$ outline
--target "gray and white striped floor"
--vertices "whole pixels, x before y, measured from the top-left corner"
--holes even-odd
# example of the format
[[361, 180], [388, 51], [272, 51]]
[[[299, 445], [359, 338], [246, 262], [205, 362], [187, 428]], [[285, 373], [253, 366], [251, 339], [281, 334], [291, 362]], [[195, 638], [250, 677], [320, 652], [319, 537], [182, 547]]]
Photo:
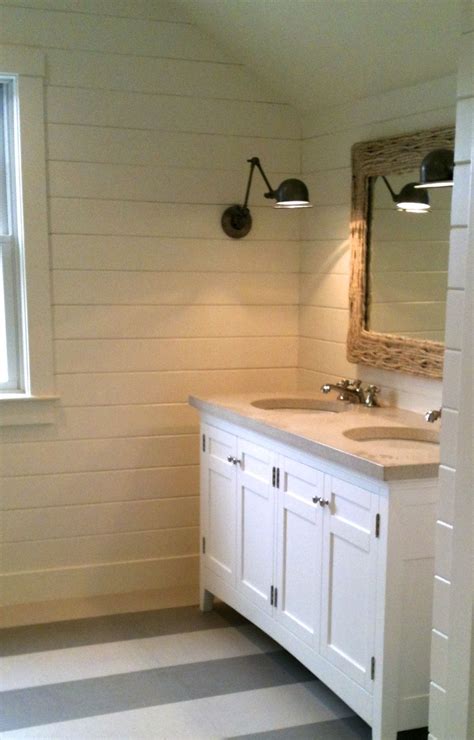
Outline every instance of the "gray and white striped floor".
[[3, 738], [81, 739], [92, 738], [192, 739], [243, 738], [343, 740], [370, 739], [370, 728], [327, 688], [277, 644], [225, 605], [220, 605], [212, 612], [203, 615], [194, 607], [109, 616], [2, 630], [0, 634], [2, 655], [0, 728]]

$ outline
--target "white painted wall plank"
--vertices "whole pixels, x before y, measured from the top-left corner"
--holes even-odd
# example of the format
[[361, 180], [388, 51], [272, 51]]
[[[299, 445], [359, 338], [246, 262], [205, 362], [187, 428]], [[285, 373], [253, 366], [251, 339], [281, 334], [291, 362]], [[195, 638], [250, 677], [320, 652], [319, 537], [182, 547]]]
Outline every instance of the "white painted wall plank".
[[[107, 15], [123, 17], [156, 19], [161, 20], [167, 20], [180, 23], [176, 7], [172, 2], [168, 3], [161, 0], [158, 4], [152, 0], [28, 0], [28, 7], [37, 9], [65, 11], [79, 13], [86, 13], [94, 15]], [[19, 6], [18, 0], [1, 0], [4, 6]]]
[[52, 86], [47, 89], [47, 122], [116, 127], [119, 121], [121, 128], [191, 132], [196, 133], [212, 133], [245, 136], [260, 136], [264, 131], [267, 138], [297, 139], [298, 128], [292, 108], [274, 103], [266, 103], [183, 97], [171, 95], [156, 95], [132, 92], [95, 90]]
[[288, 139], [279, 139], [277, 144], [260, 136], [249, 137], [207, 133], [191, 133], [180, 131], [159, 131], [78, 125], [69, 125], [50, 123], [47, 127], [49, 159], [73, 162], [96, 162], [167, 167], [193, 167], [201, 171], [222, 169], [235, 170], [235, 177], [241, 185], [243, 198], [245, 185], [245, 174], [248, 170], [247, 159], [251, 156], [259, 156], [265, 167], [270, 166], [272, 171], [287, 171], [298, 172], [300, 165], [300, 141]]
[[136, 371], [178, 369], [209, 369], [273, 367], [296, 367], [297, 337], [226, 338], [213, 339], [176, 339], [56, 340], [56, 365], [59, 373], [72, 372]]
[[198, 556], [191, 555], [157, 559], [129, 561], [106, 564], [28, 571], [2, 576], [2, 592], [5, 605], [93, 596], [95, 595], [129, 593], [137, 589], [137, 585], [142, 590], [156, 589], [158, 583], [162, 590], [178, 587], [194, 586], [197, 582], [199, 560]]
[[329, 373], [333, 376], [342, 377], [351, 377], [353, 370], [353, 366], [346, 360], [346, 349], [345, 342], [338, 343], [330, 341], [325, 341], [317, 339], [311, 339], [302, 337], [300, 343], [299, 367], [303, 369], [310, 369], [317, 367], [319, 372], [325, 374]]
[[144, 405], [85, 406], [68, 408], [61, 407], [56, 416], [56, 423], [45, 430], [35, 425], [26, 429], [7, 428], [1, 438], [8, 442], [22, 442], [73, 439], [88, 439], [122, 437], [142, 437], [146, 436], [191, 434], [199, 432], [199, 422], [197, 412], [186, 404], [166, 404], [157, 405], [148, 404]]
[[190, 555], [198, 552], [199, 532], [198, 527], [183, 527], [178, 529], [171, 529], [134, 532], [122, 532], [118, 534], [88, 535], [29, 542], [9, 543], [0, 546], [0, 556], [5, 574], [21, 571], [63, 567], [119, 561]]
[[427, 328], [444, 333], [446, 305], [444, 301], [436, 302], [430, 301], [416, 304], [415, 312], [413, 302], [398, 302], [374, 303], [369, 325], [373, 331], [386, 332], [405, 335], [406, 332], [423, 331]]
[[222, 50], [213, 45], [192, 25], [153, 21], [149, 19], [110, 17], [65, 12], [40, 10], [26, 7], [4, 7], [0, 8], [0, 39], [6, 43], [58, 48], [104, 51], [122, 54], [183, 59], [209, 60], [225, 62], [231, 61]]
[[313, 207], [302, 212], [301, 225], [301, 231], [303, 239], [311, 239], [315, 238], [319, 240], [338, 239], [344, 240], [348, 238], [350, 229], [350, 208], [346, 205], [327, 206]]
[[226, 64], [184, 59], [134, 57], [101, 52], [83, 52], [67, 50], [52, 49], [48, 51], [48, 79], [50, 86], [83, 87], [106, 90], [131, 90], [135, 92], [157, 93], [197, 97], [264, 101], [277, 102], [275, 96], [271, 97], [265, 87], [251, 78], [244, 66], [237, 64]]
[[[298, 274], [266, 274], [230, 273], [223, 275], [219, 273], [171, 272], [139, 272], [99, 271], [91, 272], [55, 271], [53, 278], [54, 304], [79, 305], [97, 304], [102, 305], [116, 305], [120, 304], [141, 305], [159, 304], [174, 305], [174, 317], [179, 320], [179, 306], [198, 304], [207, 304], [213, 306], [235, 304], [239, 305], [278, 304], [296, 305], [298, 300]], [[139, 331], [138, 336], [147, 336]]]
[[[247, 170], [243, 161], [239, 176], [232, 170], [217, 170], [177, 167], [149, 167], [102, 163], [50, 162], [49, 192], [52, 197], [62, 197], [104, 199], [121, 199], [126, 193], [126, 200], [131, 201], [206, 204], [211, 203], [232, 202], [236, 196], [236, 187]], [[253, 187], [249, 205], [269, 206], [264, 197], [264, 188]], [[290, 177], [292, 173], [267, 171], [270, 181], [276, 184]]]
[[132, 438], [98, 439], [92, 444], [87, 440], [40, 442], [4, 444], [4, 476], [17, 476], [114, 470], [124, 470], [177, 465], [193, 465], [198, 462], [199, 454], [198, 435], [191, 435]]
[[344, 239], [321, 240], [317, 238], [310, 240], [301, 240], [300, 245], [301, 256], [300, 269], [300, 273], [316, 273], [349, 274], [350, 268], [350, 244], [348, 238]]
[[385, 271], [389, 273], [406, 271], [409, 264], [410, 271], [417, 272], [425, 270], [428, 264], [433, 271], [446, 271], [446, 242], [433, 240], [425, 241], [404, 241], [384, 240], [382, 250], [375, 250], [371, 257], [371, 267], [379, 272]]
[[447, 271], [420, 271], [414, 272], [407, 270], [403, 272], [379, 272], [372, 270], [372, 286], [371, 295], [373, 303], [384, 302], [404, 303], [408, 301], [421, 302], [440, 302], [445, 303], [447, 287]]
[[[327, 170], [350, 167], [350, 148], [356, 142], [400, 135], [434, 127], [453, 126], [455, 118], [455, 110], [452, 104], [445, 107], [420, 113], [415, 112], [402, 117], [396, 114], [388, 114], [387, 120], [382, 120], [361, 126], [353, 125], [351, 115], [344, 117], [340, 117], [340, 111], [336, 110], [333, 114], [335, 120], [327, 126], [329, 130], [325, 133], [323, 124], [317, 123], [320, 127], [313, 138], [303, 138], [303, 172], [308, 173], [322, 173]], [[379, 97], [374, 100], [378, 103]]]
[[185, 403], [190, 394], [200, 395], [242, 393], [251, 388], [257, 390], [266, 390], [270, 387], [276, 391], [289, 391], [296, 390], [296, 368], [270, 368], [242, 369], [231, 369], [193, 370], [177, 371], [118, 373], [77, 373], [57, 375], [57, 389], [64, 406], [139, 404], [172, 403]]
[[273, 304], [269, 306], [245, 305], [236, 302], [236, 305], [220, 305], [217, 311], [215, 306], [190, 305], [142, 306], [135, 305], [127, 306], [81, 306], [61, 305], [55, 307], [54, 316], [55, 334], [57, 338], [107, 338], [162, 337], [267, 336], [296, 336], [298, 332], [298, 306], [281, 306]]
[[111, 270], [129, 270], [177, 272], [206, 272], [287, 273], [298, 272], [299, 255], [297, 242], [273, 240], [258, 241], [250, 237], [244, 241], [240, 241], [236, 249], [236, 243], [221, 232], [217, 237], [207, 240], [196, 238], [166, 238], [139, 236], [129, 237], [120, 235], [112, 236], [56, 235], [52, 237], [53, 265], [56, 269]]
[[197, 465], [182, 466], [176, 467], [156, 467], [150, 468], [67, 473], [57, 474], [23, 475], [6, 479], [2, 496], [2, 509], [27, 509], [59, 506], [126, 501], [143, 499], [197, 496], [199, 492], [199, 471]]
[[[205, 205], [162, 203], [148, 203], [111, 200], [98, 200], [50, 198], [52, 233], [59, 234], [154, 236], [198, 238], [222, 238], [222, 231], [220, 221], [226, 203]], [[252, 210], [253, 221], [252, 238], [259, 239], [298, 240], [298, 230], [297, 212], [277, 211], [270, 207], [257, 207]], [[240, 198], [240, 190], [236, 189], [236, 201]]]
[[[373, 132], [362, 138], [376, 138], [385, 121], [397, 121], [404, 122], [406, 126], [412, 125], [411, 131], [417, 130], [417, 124], [413, 125], [413, 119], [421, 114], [426, 113], [427, 123], [419, 128], [424, 128], [443, 124], [437, 123], [437, 118], [445, 109], [449, 109], [452, 123], [455, 115], [456, 75], [451, 75], [444, 78], [431, 80], [427, 82], [386, 92], [386, 93], [322, 111], [316, 116], [308, 114], [303, 121], [303, 137], [307, 138], [337, 131], [352, 129], [369, 125]], [[383, 132], [381, 136], [396, 135]]]
[[348, 329], [348, 311], [344, 309], [339, 309], [311, 306], [302, 306], [301, 310], [300, 333], [301, 337], [320, 339], [345, 343]]
[[3, 516], [5, 524], [2, 539], [3, 543], [56, 538], [76, 537], [81, 535], [102, 534], [172, 528], [180, 526], [189, 527], [197, 525], [199, 504], [198, 497], [181, 497], [168, 499], [84, 505], [12, 510], [4, 512]]
[[319, 273], [313, 274], [309, 273], [301, 275], [300, 284], [300, 301], [302, 305], [309, 305], [330, 308], [344, 308], [348, 309], [348, 298], [349, 276], [346, 274]]

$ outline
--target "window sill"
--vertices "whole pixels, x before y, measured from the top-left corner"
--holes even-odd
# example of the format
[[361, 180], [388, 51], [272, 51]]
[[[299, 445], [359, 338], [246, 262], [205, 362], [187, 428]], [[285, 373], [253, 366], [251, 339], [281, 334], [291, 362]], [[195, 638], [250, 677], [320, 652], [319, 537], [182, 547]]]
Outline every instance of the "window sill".
[[12, 393], [0, 395], [0, 427], [51, 424], [55, 422], [55, 410], [58, 399], [58, 396], [30, 396]]

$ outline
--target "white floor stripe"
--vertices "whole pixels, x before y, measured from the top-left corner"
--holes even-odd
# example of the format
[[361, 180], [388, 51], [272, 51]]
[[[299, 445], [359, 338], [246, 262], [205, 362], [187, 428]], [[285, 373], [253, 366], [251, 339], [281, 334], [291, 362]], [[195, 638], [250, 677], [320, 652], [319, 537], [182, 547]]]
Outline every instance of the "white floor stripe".
[[353, 715], [353, 711], [323, 684], [317, 684], [317, 694], [309, 689], [303, 682], [278, 687], [211, 697], [203, 700], [203, 708], [209, 715], [220, 737], [226, 737], [273, 730], [300, 725], [337, 719]]
[[3, 691], [130, 672], [195, 662], [251, 655], [274, 649], [275, 645], [269, 638], [258, 637], [258, 646], [235, 628], [230, 627], [176, 634], [40, 652], [2, 658], [0, 662], [0, 689]]
[[2, 736], [3, 740], [28, 740], [32, 738], [44, 740], [82, 740], [93, 738], [105, 740], [119, 738], [150, 740], [216, 740], [235, 735], [272, 730], [352, 716], [353, 712], [328, 689], [321, 685], [320, 696], [316, 696], [303, 684], [292, 685], [263, 689], [116, 713], [4, 732]]

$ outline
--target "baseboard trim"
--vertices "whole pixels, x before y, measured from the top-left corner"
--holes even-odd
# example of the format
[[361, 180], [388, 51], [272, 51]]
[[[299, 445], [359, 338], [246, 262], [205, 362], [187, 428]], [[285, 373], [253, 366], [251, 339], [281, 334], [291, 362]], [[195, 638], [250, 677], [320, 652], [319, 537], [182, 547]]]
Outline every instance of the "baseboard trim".
[[106, 615], [111, 614], [144, 611], [166, 608], [195, 605], [199, 602], [198, 585], [181, 586], [158, 590], [149, 590], [75, 598], [18, 604], [0, 607], [0, 627], [4, 628]]

